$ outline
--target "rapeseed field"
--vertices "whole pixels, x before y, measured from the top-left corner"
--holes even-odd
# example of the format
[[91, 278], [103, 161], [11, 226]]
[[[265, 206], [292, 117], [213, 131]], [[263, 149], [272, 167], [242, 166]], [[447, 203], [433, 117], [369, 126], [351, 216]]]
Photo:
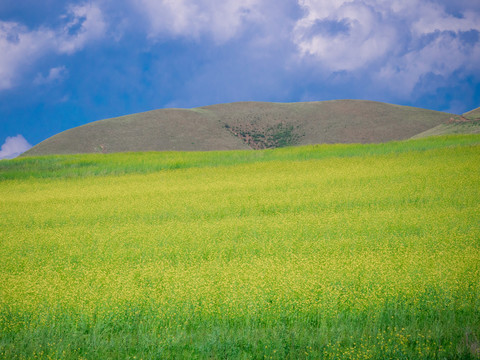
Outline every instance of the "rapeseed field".
[[177, 359], [182, 358], [279, 359], [480, 359], [480, 135], [442, 137], [381, 145], [324, 145], [253, 152], [84, 155], [18, 159], [0, 162], [0, 359]]

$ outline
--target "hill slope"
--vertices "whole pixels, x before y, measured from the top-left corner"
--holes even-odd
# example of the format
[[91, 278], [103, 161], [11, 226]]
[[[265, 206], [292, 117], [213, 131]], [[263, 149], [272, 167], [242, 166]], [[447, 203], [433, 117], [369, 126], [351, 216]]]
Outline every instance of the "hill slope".
[[322, 102], [288, 103], [244, 102], [214, 105], [191, 109], [163, 109], [98, 121], [62, 132], [42, 142], [25, 153], [26, 156], [52, 154], [97, 153], [105, 153], [135, 151], [162, 151], [175, 150], [179, 151], [210, 150], [255, 149], [280, 147], [282, 146], [327, 143], [372, 143], [406, 139], [446, 122], [453, 115], [435, 111], [362, 100], [336, 100]]
[[480, 107], [469, 112], [465, 113], [461, 116], [457, 116], [451, 117], [447, 123], [443, 123], [416, 135], [412, 138], [421, 138], [431, 136], [445, 135], [456, 134], [480, 134]]
[[480, 107], [479, 107], [475, 109], [463, 114], [463, 116], [467, 118], [467, 119], [474, 120], [472, 119], [480, 120]]

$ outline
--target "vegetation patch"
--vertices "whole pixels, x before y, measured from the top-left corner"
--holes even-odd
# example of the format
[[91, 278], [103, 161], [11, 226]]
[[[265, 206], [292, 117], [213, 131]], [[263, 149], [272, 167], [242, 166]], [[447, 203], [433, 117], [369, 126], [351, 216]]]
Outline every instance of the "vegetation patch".
[[238, 137], [253, 149], [257, 150], [264, 149], [268, 149], [284, 147], [297, 145], [304, 134], [300, 134], [300, 126], [281, 122], [275, 125], [269, 126], [259, 126], [255, 123], [251, 124], [240, 124], [231, 126], [225, 123], [225, 128]]
[[469, 123], [476, 124], [480, 124], [480, 117], [472, 116], [454, 116], [456, 117], [451, 117], [447, 123], [450, 124], [465, 124]]

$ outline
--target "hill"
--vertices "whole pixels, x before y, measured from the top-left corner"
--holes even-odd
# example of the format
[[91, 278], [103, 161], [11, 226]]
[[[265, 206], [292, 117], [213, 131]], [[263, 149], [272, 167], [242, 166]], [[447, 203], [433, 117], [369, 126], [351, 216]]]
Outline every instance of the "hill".
[[446, 122], [453, 115], [435, 111], [362, 100], [337, 100], [320, 102], [288, 103], [244, 102], [214, 105], [191, 109], [162, 109], [93, 122], [58, 134], [38, 144], [24, 154], [26, 156], [51, 154], [106, 153], [136, 151], [194, 151], [273, 148], [283, 146], [328, 143], [374, 143], [406, 139]]
[[419, 138], [431, 136], [447, 135], [452, 134], [480, 134], [480, 108], [477, 108], [460, 116], [456, 116], [452, 117], [445, 123], [436, 126], [421, 133], [414, 136], [413, 138]]
[[480, 107], [479, 107], [475, 109], [463, 114], [463, 116], [471, 120], [477, 119], [475, 120], [480, 120]]

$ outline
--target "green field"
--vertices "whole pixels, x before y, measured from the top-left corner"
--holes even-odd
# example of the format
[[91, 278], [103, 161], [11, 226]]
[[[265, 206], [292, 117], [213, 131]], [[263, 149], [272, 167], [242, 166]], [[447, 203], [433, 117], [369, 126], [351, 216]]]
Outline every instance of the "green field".
[[367, 145], [326, 145], [259, 151], [103, 154], [22, 158], [0, 162], [0, 359], [166, 359], [197, 358], [260, 359], [480, 359], [480, 135], [463, 135]]

